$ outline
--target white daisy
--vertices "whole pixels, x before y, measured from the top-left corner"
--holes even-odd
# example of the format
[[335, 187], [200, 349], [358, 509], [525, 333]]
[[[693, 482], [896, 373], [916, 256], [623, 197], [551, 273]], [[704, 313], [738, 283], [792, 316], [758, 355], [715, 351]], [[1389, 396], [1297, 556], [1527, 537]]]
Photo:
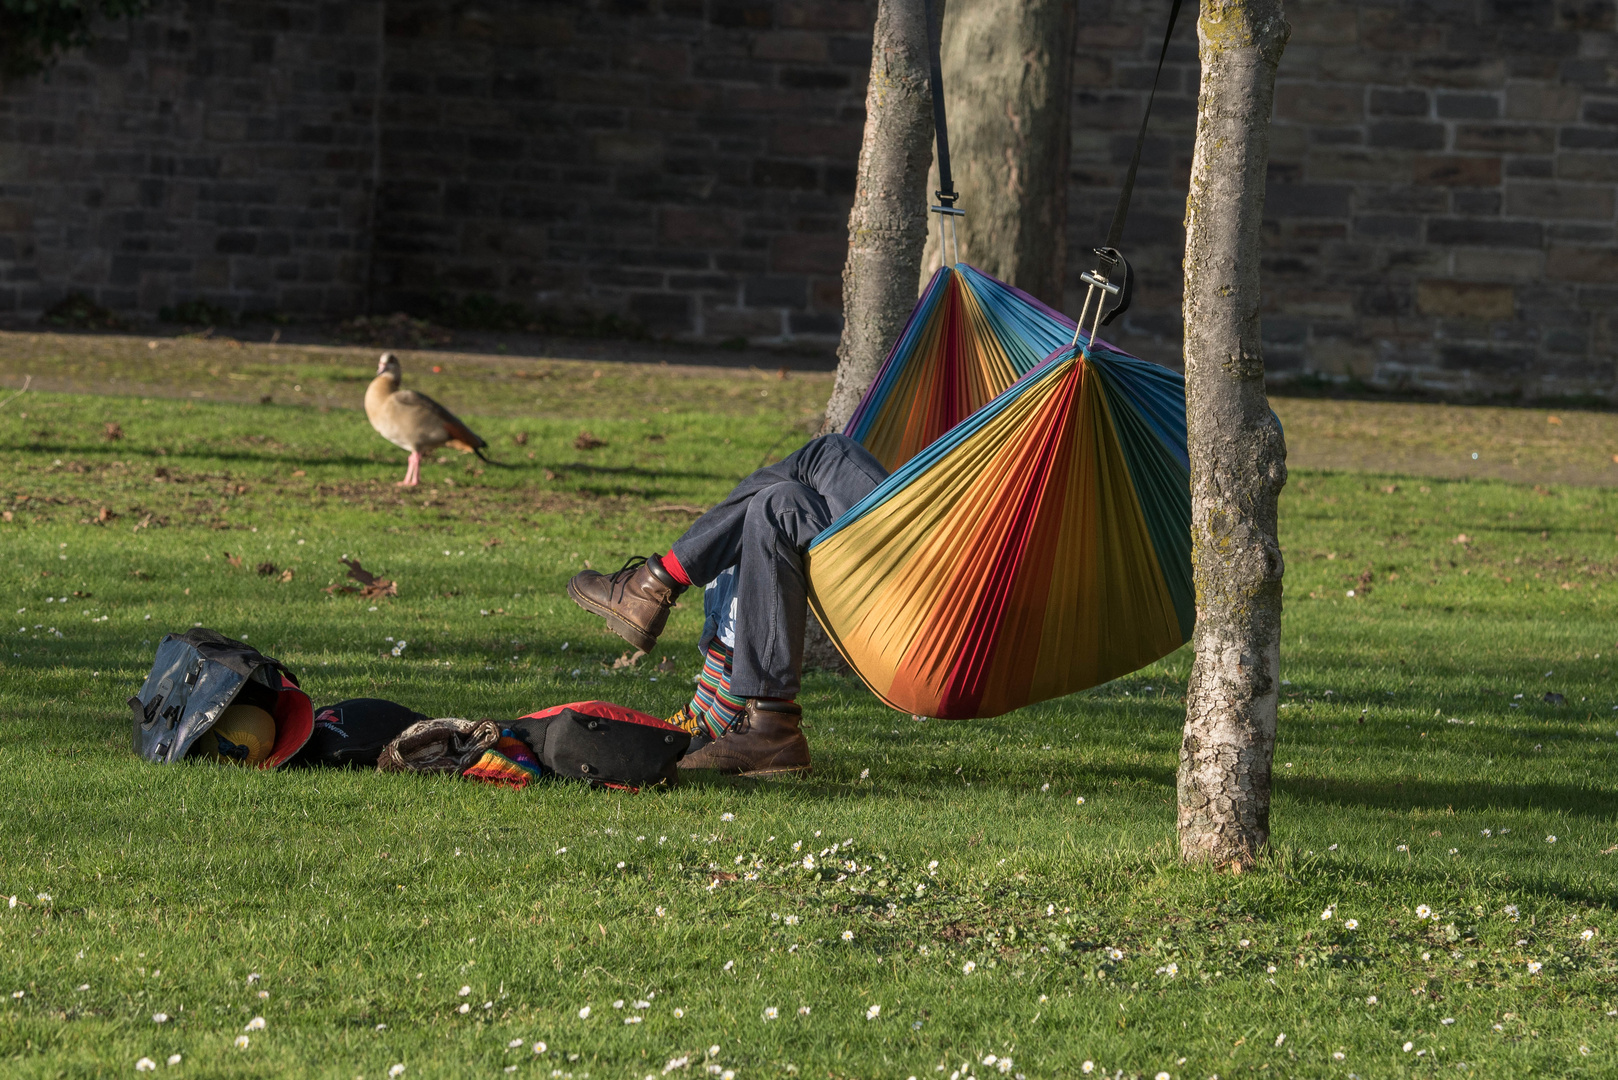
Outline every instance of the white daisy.
[[971, 975], [976, 970], [977, 966], [974, 961], [968, 961], [963, 965], [962, 970], [963, 974]]
[[881, 1014], [881, 1005], [871, 1005], [867, 1010], [866, 1015], [868, 1020], [874, 1020]]

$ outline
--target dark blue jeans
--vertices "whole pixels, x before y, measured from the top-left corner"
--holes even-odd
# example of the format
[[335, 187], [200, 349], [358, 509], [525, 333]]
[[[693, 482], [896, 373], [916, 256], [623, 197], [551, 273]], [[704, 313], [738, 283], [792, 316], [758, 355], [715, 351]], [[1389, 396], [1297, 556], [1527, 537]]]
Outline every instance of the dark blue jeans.
[[[740, 697], [794, 698], [800, 687], [803, 640], [807, 611], [807, 586], [802, 554], [820, 532], [887, 478], [887, 470], [857, 442], [837, 433], [818, 437], [778, 463], [758, 470], [742, 481], [724, 500], [701, 516], [670, 549], [696, 586], [704, 586], [728, 567], [737, 567], [736, 641], [731, 690]], [[701, 646], [705, 649], [712, 629], [707, 629]]]

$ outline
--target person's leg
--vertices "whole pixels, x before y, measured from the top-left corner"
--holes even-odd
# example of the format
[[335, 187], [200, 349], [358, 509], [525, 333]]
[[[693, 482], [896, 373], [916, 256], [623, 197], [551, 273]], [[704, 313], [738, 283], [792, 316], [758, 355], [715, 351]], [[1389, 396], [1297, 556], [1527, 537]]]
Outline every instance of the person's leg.
[[[575, 576], [568, 585], [569, 596], [582, 607], [603, 617], [611, 629], [640, 650], [651, 651], [664, 626], [669, 610], [686, 586], [711, 582], [722, 570], [741, 563], [749, 516], [758, 493], [789, 483], [820, 496], [821, 506], [816, 516], [821, 529], [861, 499], [886, 477], [886, 471], [862, 446], [841, 434], [819, 437], [778, 463], [755, 471], [718, 504], [699, 518], [665, 555], [630, 561], [617, 573], [606, 575], [589, 569]], [[795, 522], [796, 548], [801, 553], [818, 530], [808, 531]], [[801, 584], [797, 625], [802, 626]], [[796, 576], [802, 578], [800, 558]]]
[[819, 492], [798, 483], [781, 483], [764, 490], [753, 499], [745, 519], [737, 579], [736, 643], [731, 689], [737, 697], [793, 700], [800, 685], [804, 627], [807, 615], [807, 583], [801, 552], [834, 518], [828, 500]]
[[696, 520], [672, 546], [663, 564], [673, 571], [676, 564], [690, 584], [704, 585], [722, 570], [739, 563], [748, 508], [757, 494], [781, 482], [794, 482], [824, 495], [832, 520], [861, 499], [887, 476], [886, 470], [863, 446], [839, 433], [815, 438], [780, 462], [755, 471], [734, 488], [727, 497]]

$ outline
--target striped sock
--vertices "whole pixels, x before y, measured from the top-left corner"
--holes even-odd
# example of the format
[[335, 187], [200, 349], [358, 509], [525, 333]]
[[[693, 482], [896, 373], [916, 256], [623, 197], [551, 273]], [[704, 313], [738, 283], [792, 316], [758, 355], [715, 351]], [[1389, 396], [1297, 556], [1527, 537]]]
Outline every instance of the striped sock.
[[697, 721], [701, 734], [717, 739], [735, 725], [745, 710], [745, 700], [730, 693], [733, 650], [716, 639], [710, 645], [704, 658], [704, 666], [697, 678], [697, 685], [693, 700], [683, 710]]

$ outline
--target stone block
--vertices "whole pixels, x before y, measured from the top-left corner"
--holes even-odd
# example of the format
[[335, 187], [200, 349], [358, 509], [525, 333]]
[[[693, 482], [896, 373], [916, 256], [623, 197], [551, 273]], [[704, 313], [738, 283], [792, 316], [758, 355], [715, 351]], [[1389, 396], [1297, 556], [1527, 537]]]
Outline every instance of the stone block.
[[1524, 282], [1537, 282], [1544, 276], [1546, 259], [1543, 251], [1518, 250], [1514, 251], [1458, 248], [1453, 253], [1454, 274], [1457, 278], [1465, 279]]
[[1599, 98], [1590, 98], [1584, 102], [1582, 119], [1586, 124], [1609, 125], [1618, 124], [1618, 100]]
[[1457, 218], [1434, 218], [1427, 222], [1427, 239], [1428, 243], [1470, 247], [1523, 248], [1540, 248], [1543, 243], [1543, 226], [1537, 222], [1497, 221]]
[[1618, 129], [1603, 127], [1581, 127], [1570, 126], [1561, 128], [1558, 134], [1558, 143], [1563, 149], [1582, 150], [1603, 150], [1618, 149]]
[[1364, 91], [1358, 87], [1338, 87], [1283, 81], [1278, 83], [1276, 95], [1276, 116], [1304, 123], [1335, 125], [1357, 123], [1364, 117]]
[[765, 60], [810, 63], [819, 63], [827, 60], [827, 37], [824, 33], [790, 29], [764, 32], [753, 37], [751, 48], [752, 55], [758, 59]]
[[1508, 69], [1504, 58], [1473, 53], [1457, 55], [1430, 55], [1414, 57], [1410, 65], [1410, 79], [1414, 84], [1459, 88], [1490, 88], [1499, 86], [1505, 81]]
[[1422, 218], [1412, 215], [1357, 215], [1352, 222], [1355, 238], [1373, 241], [1386, 241], [1390, 240], [1419, 243], [1422, 231]]
[[1293, 217], [1342, 217], [1347, 215], [1351, 190], [1348, 185], [1334, 184], [1268, 184], [1265, 200], [1265, 217], [1270, 218]]
[[799, 310], [804, 309], [807, 295], [807, 280], [801, 277], [759, 276], [747, 279], [744, 286], [745, 305], [752, 307], [790, 308]]
[[1537, 157], [1515, 156], [1506, 161], [1505, 175], [1510, 178], [1541, 179], [1552, 179], [1555, 175], [1555, 159], [1551, 157]]
[[1507, 320], [1515, 317], [1515, 294], [1512, 285], [1467, 281], [1445, 280], [1426, 280], [1416, 283], [1416, 309], [1421, 315], [1486, 320]]
[[1546, 253], [1545, 276], [1553, 280], [1603, 284], [1618, 282], [1618, 251], [1608, 247], [1581, 247], [1565, 245], [1555, 245]]
[[1361, 181], [1379, 184], [1409, 183], [1413, 179], [1411, 155], [1388, 150], [1346, 149], [1314, 149], [1307, 155], [1308, 176], [1336, 181]]
[[1437, 114], [1440, 118], [1451, 119], [1488, 120], [1497, 119], [1501, 114], [1501, 102], [1495, 94], [1473, 93], [1450, 93], [1440, 92], [1437, 98]]
[[1507, 85], [1505, 99], [1505, 117], [1509, 119], [1546, 122], [1568, 121], [1577, 118], [1582, 95], [1578, 87], [1548, 81], [1512, 81]]
[[1411, 119], [1407, 120], [1382, 120], [1371, 123], [1368, 128], [1367, 141], [1370, 146], [1415, 150], [1430, 150], [1443, 149], [1446, 141], [1446, 130], [1443, 124]]
[[1431, 112], [1431, 100], [1429, 92], [1423, 89], [1411, 88], [1388, 89], [1384, 88], [1372, 88], [1369, 95], [1369, 111], [1374, 116], [1427, 117]]
[[672, 293], [648, 292], [631, 294], [628, 305], [629, 314], [655, 333], [688, 333], [694, 330], [692, 315], [692, 300], [689, 296]]
[[1518, 124], [1460, 124], [1456, 126], [1455, 149], [1462, 150], [1536, 154], [1552, 153], [1555, 143], [1555, 134], [1552, 128]]
[[1495, 187], [1501, 183], [1501, 159], [1497, 157], [1477, 157], [1461, 155], [1424, 155], [1414, 158], [1411, 164], [1412, 179], [1416, 184], [1447, 187]]
[[847, 257], [848, 245], [846, 238], [837, 235], [788, 233], [774, 238], [771, 243], [771, 270], [778, 273], [824, 275], [834, 276], [840, 273]]
[[1559, 153], [1555, 159], [1556, 176], [1563, 180], [1594, 182], [1618, 182], [1618, 152]]
[[1609, 186], [1600, 186], [1560, 183], [1513, 182], [1507, 185], [1506, 207], [1509, 214], [1522, 217], [1611, 220], [1614, 213], [1613, 189]]
[[1458, 216], [1475, 217], [1497, 217], [1501, 215], [1503, 200], [1501, 193], [1496, 190], [1478, 190], [1458, 189], [1452, 192], [1450, 212]]

